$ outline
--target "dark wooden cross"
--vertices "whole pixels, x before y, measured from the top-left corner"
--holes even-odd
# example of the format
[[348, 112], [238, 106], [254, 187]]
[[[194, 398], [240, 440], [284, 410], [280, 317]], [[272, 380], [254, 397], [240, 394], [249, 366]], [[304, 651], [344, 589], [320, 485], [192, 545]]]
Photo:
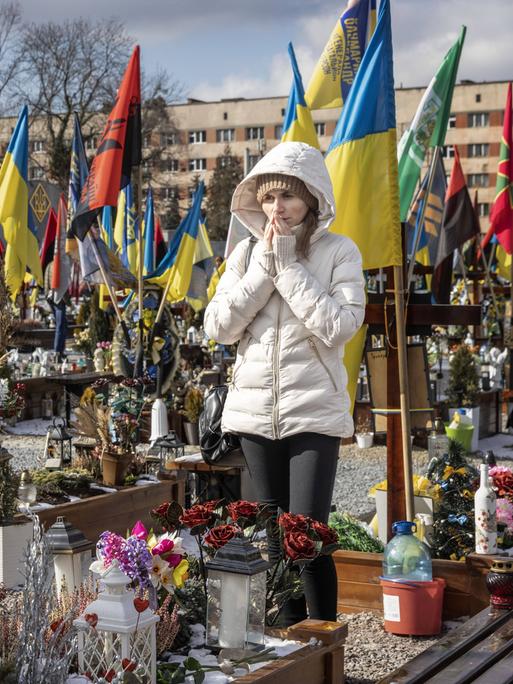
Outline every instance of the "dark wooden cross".
[[[387, 296], [386, 313], [384, 303], [367, 303], [364, 322], [372, 326], [377, 333], [386, 334], [390, 343], [387, 349], [387, 409], [400, 409], [399, 373], [395, 317], [393, 269], [388, 267], [385, 271], [387, 277], [386, 286]], [[387, 451], [387, 525], [388, 535], [390, 539], [392, 521], [406, 520], [405, 490], [401, 428], [401, 413], [388, 413], [386, 441]], [[424, 333], [426, 326], [437, 325], [481, 325], [481, 306], [414, 304], [407, 305], [406, 318], [406, 334], [410, 336]], [[388, 323], [388, 331], [385, 331], [385, 323]], [[406, 268], [402, 271], [406, 275]]]

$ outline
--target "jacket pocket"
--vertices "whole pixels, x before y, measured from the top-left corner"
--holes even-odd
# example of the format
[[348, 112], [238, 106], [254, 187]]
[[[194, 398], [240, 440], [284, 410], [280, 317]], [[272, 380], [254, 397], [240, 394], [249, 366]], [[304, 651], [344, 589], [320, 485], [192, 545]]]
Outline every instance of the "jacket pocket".
[[335, 380], [332, 373], [322, 358], [317, 346], [313, 337], [309, 337], [308, 340], [309, 345], [313, 352], [315, 356], [324, 369], [335, 391], [339, 390], [338, 389]]
[[242, 367], [246, 361], [246, 351], [252, 339], [251, 335], [247, 333], [240, 342], [237, 351], [237, 360], [235, 364], [232, 377], [231, 385], [234, 389], [236, 386], [236, 381]]

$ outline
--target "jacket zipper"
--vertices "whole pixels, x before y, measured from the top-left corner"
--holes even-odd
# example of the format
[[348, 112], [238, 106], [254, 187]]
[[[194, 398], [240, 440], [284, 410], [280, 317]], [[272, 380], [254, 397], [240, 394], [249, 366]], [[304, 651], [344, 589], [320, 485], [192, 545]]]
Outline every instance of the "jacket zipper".
[[273, 439], [279, 439], [278, 410], [279, 386], [279, 356], [280, 334], [280, 323], [282, 302], [280, 298], [276, 331], [275, 345], [273, 353], [273, 402], [272, 419]]
[[310, 346], [320, 363], [322, 365], [331, 381], [332, 384], [335, 390], [337, 390], [336, 384], [331, 372], [321, 357], [320, 353], [312, 337], [308, 338]]

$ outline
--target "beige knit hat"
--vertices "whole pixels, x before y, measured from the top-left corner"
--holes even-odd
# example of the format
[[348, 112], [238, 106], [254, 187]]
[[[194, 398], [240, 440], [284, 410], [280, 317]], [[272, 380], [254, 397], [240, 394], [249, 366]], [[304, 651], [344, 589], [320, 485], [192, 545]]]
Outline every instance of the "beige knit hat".
[[279, 191], [289, 190], [298, 196], [306, 203], [308, 207], [314, 210], [318, 210], [318, 202], [317, 198], [313, 196], [307, 188], [304, 182], [294, 176], [276, 173], [271, 173], [267, 174], [261, 174], [256, 177], [256, 198], [259, 204], [262, 204], [265, 194], [272, 190], [281, 190]]

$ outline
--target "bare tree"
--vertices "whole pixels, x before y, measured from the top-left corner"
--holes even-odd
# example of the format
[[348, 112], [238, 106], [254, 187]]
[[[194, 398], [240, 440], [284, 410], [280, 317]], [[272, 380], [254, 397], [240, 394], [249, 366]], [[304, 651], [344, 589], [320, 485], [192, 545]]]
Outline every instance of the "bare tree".
[[65, 188], [69, 168], [69, 143], [73, 111], [77, 111], [83, 131], [91, 133], [99, 128], [95, 118], [100, 110], [109, 109], [127, 63], [133, 41], [126, 33], [123, 23], [115, 19], [93, 23], [86, 18], [60, 23], [51, 22], [25, 25], [22, 30], [19, 54], [22, 77], [17, 80], [17, 91], [21, 99], [28, 103], [32, 115], [42, 117], [45, 123], [48, 152], [47, 175]]
[[[21, 25], [21, 9], [18, 2], [5, 2], [0, 5], [0, 98], [2, 98], [6, 90], [17, 76], [20, 69], [20, 64], [16, 50], [16, 46], [18, 42]], [[7, 106], [2, 103], [0, 111], [6, 110]]]

